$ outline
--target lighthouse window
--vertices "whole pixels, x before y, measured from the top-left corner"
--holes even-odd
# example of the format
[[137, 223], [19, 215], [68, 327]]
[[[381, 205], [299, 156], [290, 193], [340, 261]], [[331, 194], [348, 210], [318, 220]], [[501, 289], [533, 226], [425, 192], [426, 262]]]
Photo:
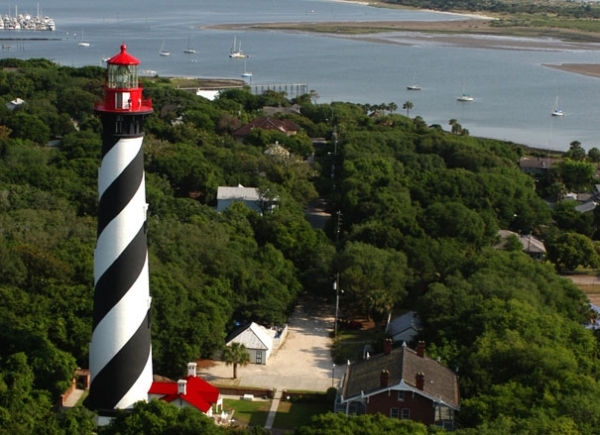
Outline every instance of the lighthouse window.
[[118, 65], [110, 64], [108, 67], [108, 75], [107, 86], [110, 88], [133, 88], [138, 86], [138, 74], [137, 76], [138, 69], [136, 65]]

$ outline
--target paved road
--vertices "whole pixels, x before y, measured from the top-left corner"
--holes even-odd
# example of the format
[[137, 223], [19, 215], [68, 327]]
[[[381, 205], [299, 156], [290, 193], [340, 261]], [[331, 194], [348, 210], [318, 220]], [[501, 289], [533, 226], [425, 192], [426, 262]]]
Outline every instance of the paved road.
[[199, 367], [198, 371], [200, 375], [210, 382], [220, 385], [235, 385], [277, 389], [279, 391], [287, 389], [292, 390], [325, 391], [331, 386], [333, 377], [338, 378], [342, 375], [342, 368], [338, 367], [334, 369], [331, 354], [331, 348], [332, 340], [330, 336], [333, 325], [333, 307], [319, 303], [304, 302], [298, 306], [289, 321], [287, 338], [279, 349], [269, 359], [266, 365], [251, 364], [238, 368], [238, 380], [232, 380], [233, 371], [232, 366], [226, 366], [223, 362], [215, 361], [213, 367]]

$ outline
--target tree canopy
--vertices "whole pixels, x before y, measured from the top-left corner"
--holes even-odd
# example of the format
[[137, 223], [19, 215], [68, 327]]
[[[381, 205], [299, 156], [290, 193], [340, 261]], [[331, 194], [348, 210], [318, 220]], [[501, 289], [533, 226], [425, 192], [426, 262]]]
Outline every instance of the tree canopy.
[[[515, 144], [457, 134], [395, 112], [397, 104], [366, 105], [338, 102], [319, 104], [309, 94], [292, 101], [279, 94], [253, 95], [249, 89], [229, 90], [212, 103], [159, 79], [143, 79], [145, 91], [158, 109], [146, 121], [145, 149], [150, 285], [153, 298], [152, 325], [153, 363], [156, 374], [178, 378], [188, 361], [212, 356], [237, 323], [254, 322], [272, 325], [285, 323], [300, 293], [334, 300], [331, 284], [338, 273], [343, 293], [340, 309], [380, 321], [392, 313], [415, 310], [426, 325], [420, 338], [428, 342], [428, 354], [460, 372], [462, 402], [459, 433], [595, 433], [600, 422], [597, 337], [583, 326], [590, 312], [586, 295], [556, 272], [581, 267], [599, 267], [596, 239], [600, 214], [581, 215], [569, 204], [560, 202], [552, 211], [539, 195], [552, 185], [556, 194], [568, 188], [589, 189], [595, 182], [593, 154], [568, 156], [544, 178], [536, 180], [520, 171], [517, 163], [524, 150]], [[40, 60], [24, 61], [2, 59], [0, 65], [15, 68], [0, 72], [0, 98], [9, 102], [17, 91], [27, 103], [13, 112], [0, 105], [0, 291], [4, 301], [0, 310], [0, 424], [14, 433], [87, 433], [90, 415], [76, 410], [58, 416], [51, 411], [52, 403], [71, 382], [75, 367], [87, 367], [92, 320], [93, 256], [96, 235], [97, 169], [100, 163], [100, 124], [92, 112], [92, 102], [102, 94], [102, 68], [68, 68]], [[120, 416], [104, 433], [198, 433], [191, 426], [213, 433], [202, 415], [152, 402]], [[436, 430], [375, 415], [352, 418], [328, 414], [298, 430], [298, 434], [353, 433], [427, 433]], [[284, 115], [305, 129], [294, 139], [257, 131], [247, 142], [236, 142], [230, 132], [258, 116], [264, 104], [287, 104], [302, 102], [302, 115]], [[220, 214], [215, 208], [217, 187], [237, 185], [256, 186], [265, 197], [279, 199], [277, 208], [258, 213], [238, 202]], [[539, 236], [548, 246], [548, 259], [537, 262], [519, 249], [514, 240], [499, 250], [498, 229]], [[304, 212], [315, 198], [320, 198], [331, 216], [324, 229], [311, 227]], [[278, 159], [263, 153], [274, 139], [291, 152], [290, 159]], [[308, 132], [329, 138], [326, 144], [314, 148]], [[80, 101], [62, 101], [76, 90]], [[49, 138], [60, 138], [60, 146], [48, 146]]]

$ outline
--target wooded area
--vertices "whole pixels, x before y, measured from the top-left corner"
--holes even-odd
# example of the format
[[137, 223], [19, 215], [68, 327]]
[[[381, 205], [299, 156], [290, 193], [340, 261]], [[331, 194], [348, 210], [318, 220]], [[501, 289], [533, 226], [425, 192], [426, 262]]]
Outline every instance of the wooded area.
[[[167, 79], [144, 80], [145, 97], [152, 99], [155, 111], [146, 121], [145, 155], [147, 187], [154, 373], [177, 379], [188, 361], [213, 355], [237, 322], [253, 321], [270, 326], [283, 324], [301, 292], [334, 300], [333, 279], [339, 273], [344, 306], [379, 322], [389, 313], [416, 310], [425, 323], [428, 355], [459, 371], [462, 400], [458, 434], [592, 434], [600, 432], [598, 336], [583, 327], [591, 314], [585, 294], [557, 273], [581, 266], [598, 267], [598, 213], [578, 213], [563, 194], [571, 190], [593, 191], [597, 153], [574, 143], [562, 162], [537, 179], [520, 172], [517, 162], [525, 149], [516, 144], [471, 137], [395, 113], [396, 103], [364, 106], [342, 102], [318, 104], [307, 94], [291, 102], [280, 92], [252, 95], [248, 89], [225, 91], [213, 102], [173, 87]], [[100, 123], [92, 111], [94, 102], [102, 98], [104, 70], [99, 67], [70, 68], [41, 59], [28, 60], [0, 60], [0, 237], [0, 428], [6, 433], [83, 434], [93, 431], [92, 419], [81, 406], [57, 415], [51, 405], [70, 384], [76, 367], [86, 367], [92, 322], [93, 256], [96, 235], [97, 179], [101, 148]], [[230, 133], [262, 114], [263, 106], [290, 106], [293, 102], [302, 106], [301, 115], [278, 114], [300, 125], [297, 136], [257, 129], [241, 144]], [[255, 186], [266, 195], [280, 198], [280, 208], [261, 215], [238, 203], [221, 213], [215, 211], [217, 186]], [[513, 243], [497, 250], [499, 228], [538, 236], [548, 247], [548, 261], [536, 262]], [[179, 431], [155, 433], [194, 433], [203, 417], [164, 409], [159, 404], [140, 406], [141, 415], [158, 414], [165, 421], [177, 422]], [[320, 197], [334, 216], [324, 231], [313, 229], [303, 215], [307, 206]], [[338, 417], [326, 417], [299, 434], [326, 434], [313, 429], [339, 425]], [[274, 158], [263, 151], [276, 141], [292, 153], [291, 158]], [[425, 428], [402, 423], [397, 433], [425, 433]], [[26, 103], [12, 111], [6, 104], [17, 97]], [[326, 145], [314, 148], [311, 137], [326, 137]], [[355, 424], [377, 428], [377, 418]], [[314, 152], [315, 164], [308, 165], [305, 159]], [[58, 138], [60, 146], [48, 146], [49, 140]], [[557, 201], [553, 209], [541, 198]], [[115, 427], [98, 433], [118, 433]], [[360, 433], [382, 433], [373, 428]]]

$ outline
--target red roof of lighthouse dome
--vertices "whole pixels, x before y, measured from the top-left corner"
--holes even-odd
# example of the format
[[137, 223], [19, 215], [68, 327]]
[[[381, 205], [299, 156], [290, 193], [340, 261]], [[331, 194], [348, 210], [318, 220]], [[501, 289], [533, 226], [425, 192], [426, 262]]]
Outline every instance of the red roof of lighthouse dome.
[[127, 65], [139, 65], [140, 61], [126, 52], [126, 45], [122, 43], [120, 53], [110, 58], [107, 62], [108, 64]]

